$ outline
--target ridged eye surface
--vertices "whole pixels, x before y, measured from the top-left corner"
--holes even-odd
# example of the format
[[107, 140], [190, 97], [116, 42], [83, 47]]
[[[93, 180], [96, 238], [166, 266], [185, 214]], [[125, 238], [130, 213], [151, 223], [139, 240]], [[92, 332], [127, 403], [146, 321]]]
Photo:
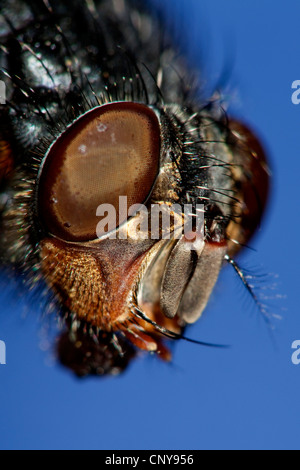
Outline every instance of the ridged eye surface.
[[53, 144], [46, 155], [40, 171], [38, 186], [38, 211], [43, 224], [48, 232], [66, 241], [89, 241], [97, 238], [96, 229], [99, 219], [96, 215], [98, 205], [111, 204], [116, 210], [116, 228], [126, 220], [126, 216], [119, 215], [119, 196], [127, 196], [128, 206], [144, 203], [148, 198], [159, 170], [160, 146], [160, 125], [154, 111], [145, 105], [131, 102], [116, 102], [93, 109], [74, 122]]

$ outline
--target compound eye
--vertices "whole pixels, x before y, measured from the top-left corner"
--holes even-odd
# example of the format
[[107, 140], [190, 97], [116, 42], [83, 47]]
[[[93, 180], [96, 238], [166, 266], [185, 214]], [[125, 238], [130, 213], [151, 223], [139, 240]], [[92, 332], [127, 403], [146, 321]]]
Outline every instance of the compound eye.
[[160, 147], [160, 127], [158, 119], [153, 110], [144, 105], [131, 102], [117, 102], [98, 107], [86, 113], [68, 127], [49, 149], [42, 164], [38, 180], [38, 210], [40, 219], [48, 232], [66, 241], [81, 242], [97, 239], [96, 228], [100, 218], [96, 216], [98, 205], [107, 204], [113, 206], [116, 211], [116, 228], [127, 219], [127, 214], [119, 210], [119, 196], [126, 196], [128, 208], [134, 204], [142, 204], [148, 199], [159, 171]]

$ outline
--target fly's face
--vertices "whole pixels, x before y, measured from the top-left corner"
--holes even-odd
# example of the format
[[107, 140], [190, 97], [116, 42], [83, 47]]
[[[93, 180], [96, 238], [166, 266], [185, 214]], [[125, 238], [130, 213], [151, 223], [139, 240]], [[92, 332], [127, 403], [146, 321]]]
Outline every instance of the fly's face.
[[[136, 2], [107, 2], [103, 0], [95, 3], [75, 2], [72, 18], [66, 5], [36, 1], [33, 6], [25, 1], [18, 2], [22, 12], [17, 21], [12, 13], [13, 5], [8, 1], [3, 11], [1, 64], [2, 78], [7, 85], [7, 105], [0, 108], [0, 176], [2, 225], [1, 240], [3, 263], [27, 274], [31, 285], [44, 283], [54, 299], [67, 328], [58, 341], [59, 360], [80, 375], [117, 373], [124, 369], [138, 349], [156, 353], [165, 360], [170, 360], [170, 353], [164, 342], [165, 337], [181, 338], [186, 325], [196, 322], [205, 308], [225, 259], [230, 262], [241, 246], [248, 242], [260, 222], [268, 192], [268, 171], [262, 148], [250, 130], [240, 123], [226, 120], [215, 107], [186, 100], [186, 88], [179, 77], [186, 72], [172, 49], [148, 42], [159, 32], [160, 22], [136, 7]], [[178, 75], [168, 65], [170, 60], [179, 68]], [[133, 60], [132, 55], [137, 49], [141, 53]], [[142, 71], [137, 64], [142, 62], [147, 64]]]

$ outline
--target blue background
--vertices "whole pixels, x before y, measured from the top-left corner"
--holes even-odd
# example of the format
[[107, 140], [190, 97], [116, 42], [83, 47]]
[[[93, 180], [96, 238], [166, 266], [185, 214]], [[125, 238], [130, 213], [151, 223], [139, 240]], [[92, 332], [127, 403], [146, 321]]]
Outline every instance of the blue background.
[[1, 294], [0, 338], [7, 344], [7, 366], [0, 366], [0, 449], [7, 449], [240, 449], [299, 449], [300, 367], [291, 364], [292, 342], [300, 338], [299, 291], [299, 245], [297, 238], [299, 231], [300, 107], [291, 103], [291, 83], [300, 78], [300, 1], [274, 2], [266, 0], [239, 1], [235, 0], [172, 0], [166, 3], [169, 16], [182, 25], [181, 35], [188, 46], [191, 62], [198, 67], [201, 57], [206, 65], [206, 76], [210, 83], [216, 83], [225, 65], [233, 60], [228, 95], [233, 103], [232, 112], [245, 118], [259, 133], [268, 149], [273, 171], [273, 189], [272, 200], [261, 232], [252, 243], [257, 252], [247, 252], [240, 260], [242, 265], [267, 274], [267, 280], [256, 280], [257, 288], [270, 287], [266, 292], [271, 312], [283, 318], [272, 320], [276, 328], [272, 339], [267, 326], [230, 268], [224, 269], [204, 317], [188, 331], [189, 336], [202, 340], [232, 345], [228, 350], [204, 348], [183, 341], [176, 343], [173, 365], [166, 365], [153, 358], [141, 358], [135, 361], [125, 375], [117, 378], [77, 380], [66, 371], [52, 363], [50, 353], [42, 351], [39, 342], [44, 343], [38, 312], [32, 312], [24, 319], [22, 303], [30, 304], [29, 299], [18, 298], [14, 288]]

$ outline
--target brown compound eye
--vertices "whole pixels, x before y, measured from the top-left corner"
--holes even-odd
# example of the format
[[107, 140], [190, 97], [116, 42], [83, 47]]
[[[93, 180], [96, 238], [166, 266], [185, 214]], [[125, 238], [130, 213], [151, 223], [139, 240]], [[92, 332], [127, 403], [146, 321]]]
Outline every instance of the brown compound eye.
[[159, 170], [160, 148], [160, 127], [158, 119], [154, 111], [145, 105], [131, 102], [117, 102], [98, 107], [88, 112], [68, 127], [50, 148], [42, 164], [38, 181], [38, 208], [39, 216], [48, 232], [66, 241], [81, 242], [97, 239], [96, 228], [100, 218], [96, 216], [98, 206], [104, 204], [112, 205], [116, 211], [116, 228], [127, 219], [125, 214], [119, 216], [119, 196], [127, 196], [127, 207], [145, 202], [148, 198]]

